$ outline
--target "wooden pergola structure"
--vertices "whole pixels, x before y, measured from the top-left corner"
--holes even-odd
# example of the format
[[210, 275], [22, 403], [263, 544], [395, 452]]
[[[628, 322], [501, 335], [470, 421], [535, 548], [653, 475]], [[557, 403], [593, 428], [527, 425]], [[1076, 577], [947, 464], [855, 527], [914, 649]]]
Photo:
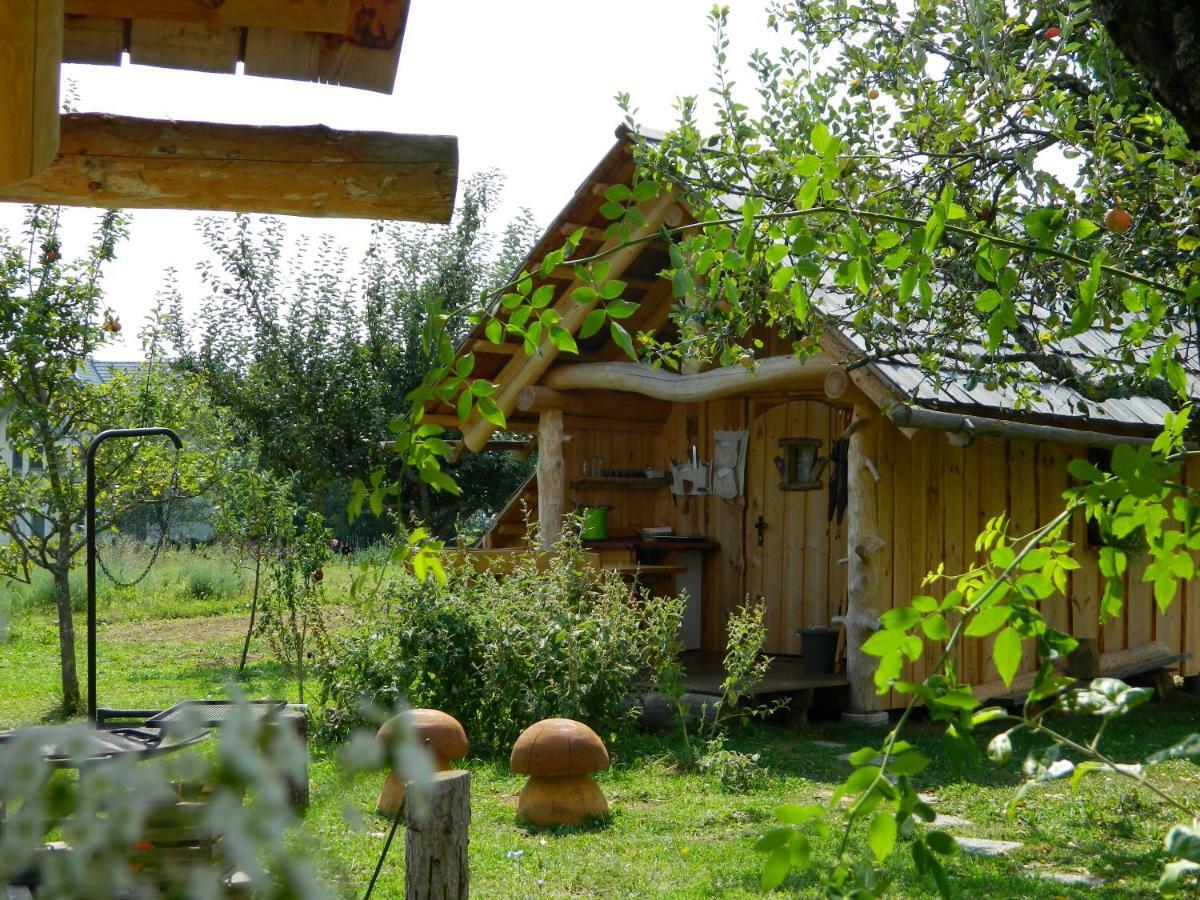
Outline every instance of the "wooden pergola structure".
[[457, 183], [457, 143], [454, 137], [337, 131], [319, 126], [292, 128], [161, 121], [97, 114], [60, 114], [60, 73], [63, 62], [121, 65], [127, 55], [131, 63], [215, 73], [236, 73], [327, 83], [388, 93], [393, 89], [408, 11], [408, 0], [0, 0], [0, 136], [0, 202], [135, 208], [213, 209], [313, 216], [449, 221]]

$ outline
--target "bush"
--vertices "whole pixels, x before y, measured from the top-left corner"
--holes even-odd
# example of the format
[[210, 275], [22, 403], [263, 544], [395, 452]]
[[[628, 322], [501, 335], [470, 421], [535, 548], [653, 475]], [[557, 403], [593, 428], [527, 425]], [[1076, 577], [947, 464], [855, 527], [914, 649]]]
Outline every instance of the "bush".
[[583, 566], [577, 540], [568, 536], [549, 556], [524, 555], [508, 575], [477, 574], [468, 565], [448, 564], [446, 585], [405, 575], [396, 578], [385, 593], [382, 606], [364, 607], [329, 641], [313, 669], [329, 707], [321, 728], [330, 737], [340, 736], [363, 721], [362, 700], [392, 709], [399, 702], [444, 710], [462, 721], [475, 750], [506, 751], [524, 727], [546, 717], [562, 716], [584, 721], [603, 735], [619, 727], [628, 715], [627, 697], [647, 678], [655, 656], [679, 628], [683, 604], [676, 598], [651, 598], [631, 590], [614, 572]]
[[760, 763], [760, 754], [750, 754], [726, 748], [722, 737], [707, 742], [707, 752], [698, 759], [697, 767], [701, 773], [714, 777], [726, 792], [739, 794], [746, 793], [760, 789], [766, 786], [769, 777], [768, 772]]

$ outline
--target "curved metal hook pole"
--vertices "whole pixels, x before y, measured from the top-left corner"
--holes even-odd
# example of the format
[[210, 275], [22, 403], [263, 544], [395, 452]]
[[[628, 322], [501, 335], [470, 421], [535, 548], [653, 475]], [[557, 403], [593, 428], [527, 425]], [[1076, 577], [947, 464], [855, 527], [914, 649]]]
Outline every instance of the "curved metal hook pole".
[[144, 427], [146, 428], [114, 429], [102, 431], [93, 438], [86, 450], [86, 565], [87, 599], [87, 711], [89, 720], [95, 722], [97, 718], [96, 673], [96, 562], [97, 556], [95, 522], [96, 492], [95, 473], [95, 457], [99, 446], [107, 440], [136, 437], [167, 436], [177, 450], [182, 449], [182, 441], [174, 430], [164, 427]]

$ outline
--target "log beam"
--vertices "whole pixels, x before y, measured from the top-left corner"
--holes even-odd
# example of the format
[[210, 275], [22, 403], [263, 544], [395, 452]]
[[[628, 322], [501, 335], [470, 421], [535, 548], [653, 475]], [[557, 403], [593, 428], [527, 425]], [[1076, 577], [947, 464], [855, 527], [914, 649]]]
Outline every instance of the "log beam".
[[321, 217], [392, 219], [445, 223], [452, 213], [457, 180], [457, 140], [452, 137], [337, 131], [323, 126], [265, 127], [151, 120], [93, 114], [63, 115], [61, 144], [52, 165], [33, 178], [0, 189], [0, 202], [120, 208], [164, 208], [250, 212]]
[[681, 375], [633, 362], [586, 363], [556, 367], [546, 374], [541, 384], [559, 391], [603, 389], [628, 392], [671, 402], [700, 402], [782, 387], [818, 387], [833, 362], [826, 354], [818, 354], [803, 361], [793, 356], [770, 357], [759, 361], [752, 367], [733, 366], [687, 375]]
[[540, 413], [538, 429], [537, 492], [538, 500], [539, 542], [542, 549], [551, 549], [561, 535], [564, 515], [566, 510], [565, 467], [563, 454], [564, 428], [563, 416], [560, 410], [548, 409]]
[[63, 52], [64, 13], [62, 0], [22, 0], [6, 5], [3, 23], [0, 27], [0, 187], [30, 178], [45, 170], [54, 160], [59, 145], [59, 75]]
[[854, 407], [855, 423], [865, 423], [851, 432], [847, 461], [848, 491], [846, 512], [848, 559], [847, 606], [843, 622], [846, 634], [847, 672], [850, 697], [850, 713], [855, 714], [878, 712], [882, 707], [873, 681], [878, 659], [862, 651], [861, 646], [877, 628], [881, 612], [883, 588], [880, 554], [887, 545], [878, 532], [876, 496], [876, 471], [873, 460], [876, 451], [879, 417], [870, 405], [860, 404]]
[[585, 394], [559, 391], [539, 385], [530, 385], [520, 391], [517, 400], [517, 408], [525, 412], [558, 409], [572, 415], [581, 417], [592, 416], [618, 418], [627, 417], [631, 419], [664, 422], [670, 413], [672, 405], [668, 402], [634, 394], [612, 391], [589, 392]]
[[980, 435], [1004, 438], [1094, 447], [1113, 448], [1120, 445], [1152, 445], [1154, 438], [1092, 431], [944, 412], [896, 403], [888, 412], [889, 417], [897, 426], [946, 432], [950, 444], [959, 447], [969, 446]]

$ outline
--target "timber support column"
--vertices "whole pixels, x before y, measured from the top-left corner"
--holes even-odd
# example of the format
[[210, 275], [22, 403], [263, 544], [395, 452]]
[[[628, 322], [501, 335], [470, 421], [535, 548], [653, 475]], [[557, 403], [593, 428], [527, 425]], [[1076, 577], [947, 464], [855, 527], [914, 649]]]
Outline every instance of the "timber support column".
[[886, 544], [878, 532], [876, 489], [879, 474], [874, 462], [878, 432], [878, 411], [868, 404], [856, 404], [849, 442], [847, 465], [848, 494], [846, 510], [848, 562], [847, 609], [841, 620], [846, 630], [846, 667], [849, 683], [850, 709], [842, 717], [864, 724], [887, 724], [888, 718], [881, 706], [874, 682], [877, 660], [859, 648], [878, 629], [883, 590], [880, 555]]
[[563, 416], [561, 409], [545, 409], [539, 414], [537, 474], [539, 541], [541, 549], [550, 549], [561, 534], [565, 512], [565, 468], [563, 456], [564, 429]]

